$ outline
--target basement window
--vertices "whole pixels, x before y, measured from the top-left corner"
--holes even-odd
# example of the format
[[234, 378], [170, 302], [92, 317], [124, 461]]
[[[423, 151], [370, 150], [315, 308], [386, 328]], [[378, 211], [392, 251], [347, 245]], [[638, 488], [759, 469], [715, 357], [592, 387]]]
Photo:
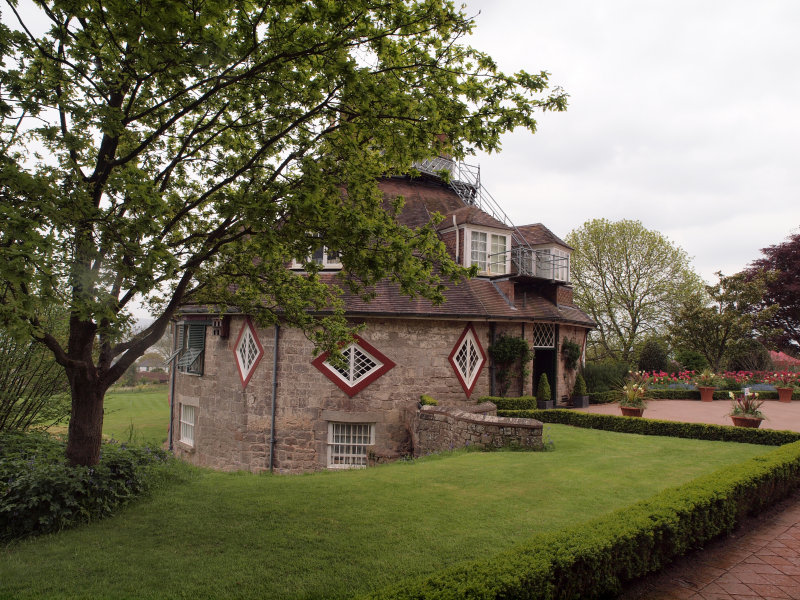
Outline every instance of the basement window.
[[374, 444], [374, 424], [368, 423], [348, 423], [328, 422], [328, 468], [335, 469], [365, 468], [367, 464], [367, 447]]

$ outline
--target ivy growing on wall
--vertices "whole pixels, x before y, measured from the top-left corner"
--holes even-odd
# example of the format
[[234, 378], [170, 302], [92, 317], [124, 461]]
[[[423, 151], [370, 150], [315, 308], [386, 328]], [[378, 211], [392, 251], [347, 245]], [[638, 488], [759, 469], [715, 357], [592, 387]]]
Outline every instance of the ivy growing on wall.
[[496, 368], [495, 375], [499, 388], [499, 396], [505, 396], [513, 379], [519, 381], [529, 374], [528, 363], [533, 359], [533, 353], [527, 341], [521, 338], [501, 335], [488, 349], [488, 353]]
[[576, 369], [581, 355], [581, 347], [576, 343], [568, 339], [565, 339], [562, 344], [561, 351], [562, 358], [564, 361], [565, 366], [567, 370], [572, 371]]

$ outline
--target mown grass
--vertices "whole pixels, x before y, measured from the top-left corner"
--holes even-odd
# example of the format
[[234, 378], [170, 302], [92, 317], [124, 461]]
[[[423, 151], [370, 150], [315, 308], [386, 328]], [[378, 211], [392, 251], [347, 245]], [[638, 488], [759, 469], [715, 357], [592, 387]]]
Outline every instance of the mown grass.
[[153, 385], [133, 390], [112, 390], [105, 396], [103, 434], [105, 438], [139, 443], [160, 444], [167, 440], [169, 420], [168, 385]]
[[558, 529], [604, 514], [721, 467], [770, 451], [768, 447], [613, 433], [548, 424], [546, 431], [555, 444], [555, 452], [466, 452], [352, 472], [330, 472], [299, 476], [260, 476], [195, 470], [190, 482], [174, 485], [125, 510], [118, 517], [55, 535], [13, 544], [0, 553], [0, 597], [185, 598], [345, 598], [469, 559], [492, 556], [539, 532]]

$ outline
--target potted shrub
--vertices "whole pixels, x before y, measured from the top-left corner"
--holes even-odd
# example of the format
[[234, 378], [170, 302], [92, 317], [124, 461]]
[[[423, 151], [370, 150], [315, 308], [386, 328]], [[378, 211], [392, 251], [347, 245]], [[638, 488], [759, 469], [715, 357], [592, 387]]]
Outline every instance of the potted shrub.
[[732, 409], [729, 414], [735, 426], [758, 428], [765, 417], [759, 410], [764, 401], [758, 401], [758, 393], [749, 394], [745, 391], [741, 396], [736, 397], [733, 392], [729, 392], [729, 395], [732, 400]]
[[543, 373], [540, 377], [537, 389], [536, 397], [537, 399], [537, 409], [552, 409], [553, 407], [552, 395], [547, 375]]
[[645, 374], [641, 372], [630, 372], [620, 390], [621, 396], [619, 403], [623, 416], [641, 417], [646, 406], [645, 396], [647, 389], [647, 378]]
[[578, 373], [575, 382], [571, 398], [571, 406], [578, 408], [585, 408], [589, 406], [589, 396], [587, 395], [586, 384], [584, 379], [581, 373]]
[[694, 382], [701, 395], [701, 401], [708, 402], [713, 401], [713, 394], [719, 378], [711, 371], [707, 369], [694, 377]]

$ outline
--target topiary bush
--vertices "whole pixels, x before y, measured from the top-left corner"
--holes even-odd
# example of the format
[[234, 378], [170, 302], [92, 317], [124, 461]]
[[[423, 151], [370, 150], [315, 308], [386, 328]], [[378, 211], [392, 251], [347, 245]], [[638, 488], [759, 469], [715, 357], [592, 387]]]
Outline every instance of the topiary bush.
[[575, 384], [573, 390], [573, 396], [587, 396], [587, 389], [586, 385], [585, 380], [581, 373], [578, 373], [576, 377]]
[[547, 376], [544, 372], [540, 377], [537, 388], [536, 398], [541, 401], [550, 401], [552, 398], [551, 390]]
[[156, 448], [130, 446], [107, 443], [102, 446], [99, 464], [92, 467], [69, 466], [65, 457], [65, 442], [43, 434], [0, 433], [0, 540], [5, 541], [30, 535], [53, 532], [84, 522], [107, 516], [145, 492], [157, 477], [154, 469], [172, 459], [166, 451]]
[[667, 351], [661, 342], [654, 338], [648, 340], [642, 345], [638, 362], [638, 370], [647, 372], [658, 371], [667, 371], [669, 364]]

